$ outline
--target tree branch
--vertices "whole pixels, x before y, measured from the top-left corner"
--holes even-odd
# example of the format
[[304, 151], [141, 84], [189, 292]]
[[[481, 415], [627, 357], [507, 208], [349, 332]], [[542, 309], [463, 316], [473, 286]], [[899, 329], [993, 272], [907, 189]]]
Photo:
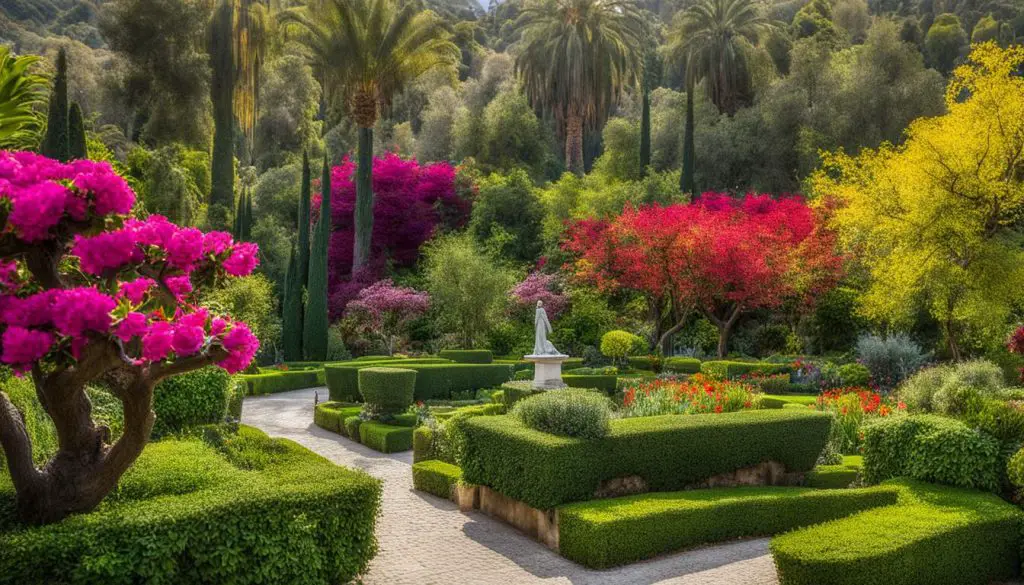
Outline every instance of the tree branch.
[[4, 392], [0, 390], [0, 446], [3, 450], [14, 486], [18, 492], [29, 490], [41, 480], [41, 475], [34, 465], [31, 440], [26, 429], [22, 415]]
[[149, 368], [148, 380], [154, 384], [165, 378], [184, 373], [215, 363], [224, 359], [228, 356], [228, 352], [218, 345], [209, 347], [204, 353], [170, 362], [162, 362], [154, 364]]

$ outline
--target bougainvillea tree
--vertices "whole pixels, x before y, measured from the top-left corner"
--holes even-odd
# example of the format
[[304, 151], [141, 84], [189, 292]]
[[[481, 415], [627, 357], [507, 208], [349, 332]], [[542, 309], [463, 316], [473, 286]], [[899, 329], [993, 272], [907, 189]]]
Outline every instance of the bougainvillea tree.
[[381, 280], [359, 291], [356, 298], [349, 302], [346, 307], [345, 315], [352, 318], [363, 332], [378, 338], [384, 344], [389, 356], [393, 354], [412, 321], [426, 313], [430, 305], [428, 294], [409, 288], [395, 286], [391, 280]]
[[471, 202], [459, 192], [455, 168], [445, 162], [421, 166], [416, 160], [405, 160], [391, 153], [375, 160], [373, 168], [374, 211], [372, 242], [369, 263], [352, 276], [354, 233], [353, 212], [356, 196], [354, 177], [355, 164], [347, 159], [333, 169], [331, 177], [331, 193], [332, 233], [330, 245], [329, 276], [331, 296], [331, 318], [338, 318], [360, 289], [381, 279], [389, 265], [400, 268], [411, 266], [418, 257], [421, 246], [443, 225], [454, 227], [464, 224], [468, 216]]
[[[74, 513], [92, 510], [115, 486], [146, 445], [155, 419], [152, 407], [154, 385], [162, 379], [212, 364], [237, 373], [251, 362], [259, 343], [246, 325], [194, 305], [197, 291], [232, 277], [250, 274], [258, 262], [255, 244], [235, 243], [229, 234], [178, 227], [161, 217], [129, 218], [136, 196], [108, 164], [83, 160], [63, 164], [35, 154], [0, 152], [0, 330], [0, 360], [21, 375], [31, 375], [41, 404], [55, 426], [59, 447], [57, 453], [41, 467], [34, 465], [31, 442], [21, 414], [4, 393], [0, 391], [0, 440], [15, 490], [19, 517], [27, 523], [52, 523]], [[102, 383], [121, 401], [124, 413], [123, 434], [113, 445], [109, 429], [94, 422], [85, 388], [88, 383]]]
[[575, 274], [606, 290], [623, 288], [643, 294], [648, 300], [656, 332], [653, 342], [659, 345], [681, 327], [693, 310], [703, 313], [719, 330], [718, 355], [725, 356], [729, 335], [741, 314], [752, 310], [778, 307], [788, 300], [808, 306], [816, 294], [834, 285], [841, 271], [841, 258], [835, 254], [834, 235], [822, 228], [822, 222], [800, 197], [772, 198], [766, 195], [749, 195], [741, 199], [709, 193], [690, 204], [628, 208], [614, 219], [584, 221], [571, 226], [565, 248], [575, 256]]

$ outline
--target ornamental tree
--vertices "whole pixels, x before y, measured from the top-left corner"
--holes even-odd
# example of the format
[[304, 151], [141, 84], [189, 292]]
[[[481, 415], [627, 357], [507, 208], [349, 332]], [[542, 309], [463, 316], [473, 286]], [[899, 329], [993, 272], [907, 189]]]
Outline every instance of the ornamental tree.
[[380, 339], [386, 348], [389, 356], [393, 354], [396, 348], [412, 321], [426, 313], [430, 305], [428, 294], [409, 288], [395, 286], [391, 279], [379, 281], [359, 291], [358, 296], [347, 304], [345, 314], [350, 317], [367, 333]]
[[[245, 324], [196, 305], [199, 290], [220, 284], [228, 277], [249, 275], [258, 263], [255, 244], [234, 242], [230, 234], [178, 227], [157, 214], [143, 220], [129, 217], [136, 195], [107, 163], [81, 160], [65, 164], [31, 153], [0, 152], [0, 324], [0, 360], [21, 375], [31, 375], [43, 408], [55, 425], [59, 451], [41, 467], [34, 465], [31, 441], [20, 413], [4, 392], [0, 391], [0, 440], [15, 491], [18, 515], [25, 523], [46, 524], [95, 508], [142, 452], [155, 421], [152, 405], [154, 384], [165, 378], [215, 363], [233, 374], [247, 367], [258, 349], [258, 341]], [[123, 403], [124, 434], [112, 445], [109, 428], [94, 423], [85, 388], [88, 383], [102, 383]]]
[[818, 216], [800, 197], [772, 198], [766, 195], [752, 195], [739, 199], [708, 192], [694, 203], [626, 209], [619, 217], [606, 221], [582, 221], [571, 227], [565, 248], [575, 255], [575, 273], [605, 290], [624, 288], [641, 294], [647, 299], [655, 326], [654, 345], [660, 345], [681, 328], [693, 310], [704, 314], [719, 330], [718, 355], [725, 357], [729, 334], [742, 314], [755, 309], [776, 308], [789, 300], [805, 306], [819, 293], [834, 285], [841, 272], [841, 259], [834, 251], [834, 236], [822, 228]]
[[568, 306], [568, 297], [558, 290], [560, 284], [558, 275], [533, 272], [511, 290], [511, 298], [519, 310], [528, 310], [532, 320], [534, 309], [538, 301], [542, 301], [547, 314], [553, 319]]

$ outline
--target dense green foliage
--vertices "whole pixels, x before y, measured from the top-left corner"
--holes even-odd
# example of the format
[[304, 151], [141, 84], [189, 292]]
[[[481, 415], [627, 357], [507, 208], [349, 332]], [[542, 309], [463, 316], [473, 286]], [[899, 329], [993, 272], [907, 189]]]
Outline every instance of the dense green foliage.
[[366, 404], [367, 409], [375, 415], [391, 415], [403, 412], [412, 404], [414, 389], [416, 385], [417, 374], [416, 370], [388, 367], [369, 367], [360, 369], [358, 373], [358, 384], [359, 392]]
[[51, 158], [65, 162], [71, 159], [71, 140], [69, 124], [69, 107], [67, 69], [68, 65], [66, 52], [62, 49], [58, 54], [52, 92], [49, 100], [46, 132], [39, 148], [41, 154]]
[[231, 376], [222, 369], [211, 366], [173, 377], [159, 383], [154, 390], [153, 409], [156, 414], [156, 421], [153, 427], [153, 433], [156, 437], [181, 431], [194, 426], [223, 422], [227, 414], [228, 404], [232, 390]]
[[305, 360], [326, 360], [328, 351], [328, 250], [331, 227], [330, 198], [331, 189], [330, 166], [325, 158], [323, 168], [321, 183], [321, 205], [312, 238], [306, 291], [307, 297], [303, 321], [303, 340], [302, 344]]
[[734, 379], [744, 375], [757, 374], [765, 374], [788, 373], [791, 368], [788, 364], [778, 364], [763, 362], [740, 362], [718, 361], [706, 361], [701, 364], [700, 371], [705, 374], [725, 379]]
[[867, 509], [896, 504], [898, 489], [886, 486], [837, 491], [774, 487], [753, 488], [743, 487], [649, 494], [571, 504], [559, 508], [559, 551], [566, 557], [585, 566], [600, 569], [629, 563], [685, 548], [740, 538], [776, 534], [847, 516]]
[[560, 390], [545, 392], [517, 402], [509, 413], [529, 428], [554, 435], [587, 439], [596, 439], [606, 436], [610, 431], [611, 405], [608, 399], [600, 394], [584, 390]]
[[461, 470], [456, 466], [439, 460], [427, 460], [414, 463], [412, 467], [413, 484], [414, 488], [446, 499], [450, 498], [451, 493], [461, 478]]
[[325, 384], [325, 377], [322, 370], [308, 370], [306, 371], [266, 371], [260, 374], [244, 375], [239, 377], [247, 386], [248, 394], [254, 396], [321, 386]]
[[[222, 582], [265, 584], [286, 582], [315, 584], [345, 582], [364, 571], [376, 548], [374, 529], [381, 489], [379, 482], [362, 473], [338, 467], [290, 441], [271, 439], [256, 429], [243, 427], [235, 434], [209, 436], [212, 446], [196, 439], [163, 441], [149, 445], [136, 465], [125, 474], [117, 491], [97, 511], [72, 517], [57, 525], [4, 532], [4, 514], [0, 512], [0, 540], [5, 554], [0, 555], [0, 583], [131, 583], [176, 584]], [[10, 494], [0, 492], [0, 510], [8, 508]]]
[[602, 439], [588, 440], [559, 437], [529, 429], [511, 417], [476, 417], [465, 422], [466, 451], [461, 464], [467, 482], [490, 486], [505, 495], [542, 509], [570, 502], [590, 499], [603, 480], [636, 475], [642, 477], [651, 491], [677, 490], [717, 474], [730, 472], [768, 460], [780, 462], [793, 472], [811, 470], [828, 437], [830, 418], [823, 413], [785, 409], [707, 415], [640, 417], [612, 421], [610, 434]]
[[401, 426], [368, 421], [363, 421], [358, 428], [358, 436], [359, 442], [370, 448], [383, 453], [391, 453], [405, 451], [412, 449], [413, 443], [413, 427]]
[[488, 350], [455, 350], [450, 349], [438, 351], [438, 357], [450, 360], [456, 363], [481, 364], [489, 364], [493, 362], [493, 353]]
[[981, 585], [994, 581], [1011, 579], [1020, 573], [1020, 511], [993, 495], [973, 490], [956, 489], [903, 480], [890, 484], [902, 490], [899, 504], [870, 510], [848, 517], [776, 537], [770, 542], [781, 585], [865, 585], [882, 582], [897, 585]]
[[332, 402], [324, 402], [316, 405], [314, 412], [314, 424], [325, 429], [339, 434], [346, 435], [347, 431], [344, 424], [345, 420], [350, 417], [358, 416], [362, 409], [359, 405], [351, 406], [350, 403]]

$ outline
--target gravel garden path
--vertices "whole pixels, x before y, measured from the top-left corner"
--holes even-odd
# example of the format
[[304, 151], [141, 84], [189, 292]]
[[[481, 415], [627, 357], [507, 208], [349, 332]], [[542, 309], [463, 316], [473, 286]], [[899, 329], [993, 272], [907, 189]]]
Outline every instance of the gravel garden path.
[[315, 390], [326, 400], [326, 387], [245, 399], [242, 422], [260, 428], [272, 436], [291, 439], [339, 464], [362, 469], [383, 481], [383, 512], [376, 526], [380, 549], [363, 581], [367, 585], [520, 585], [524, 584], [621, 585], [778, 585], [766, 539], [747, 540], [684, 552], [608, 571], [589, 570], [567, 560], [510, 527], [479, 512], [464, 514], [451, 502], [413, 490], [411, 475], [412, 453], [381, 454], [312, 424], [312, 413]]

